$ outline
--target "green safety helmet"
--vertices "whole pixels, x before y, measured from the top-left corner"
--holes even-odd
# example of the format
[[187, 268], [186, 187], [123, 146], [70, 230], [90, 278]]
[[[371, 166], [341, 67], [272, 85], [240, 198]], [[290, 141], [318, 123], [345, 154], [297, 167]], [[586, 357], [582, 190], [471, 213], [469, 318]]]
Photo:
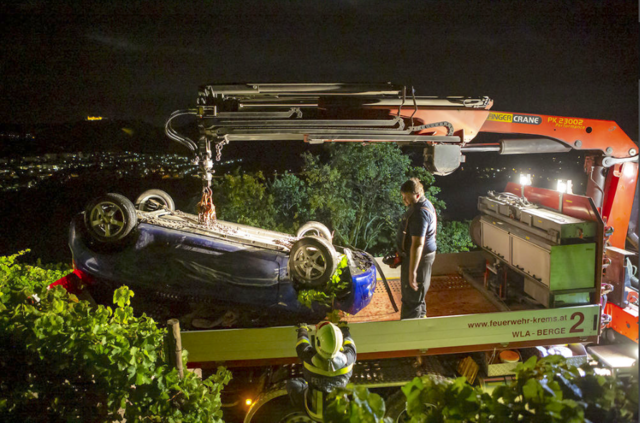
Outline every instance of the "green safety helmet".
[[315, 347], [318, 354], [325, 359], [333, 358], [341, 349], [343, 341], [343, 336], [341, 330], [335, 325], [329, 322], [323, 322], [318, 328], [315, 339]]

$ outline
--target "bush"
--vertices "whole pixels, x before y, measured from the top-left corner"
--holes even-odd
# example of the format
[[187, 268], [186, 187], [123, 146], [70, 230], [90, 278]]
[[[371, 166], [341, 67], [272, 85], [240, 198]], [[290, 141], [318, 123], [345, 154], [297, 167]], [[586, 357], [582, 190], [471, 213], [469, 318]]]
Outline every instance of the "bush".
[[[586, 365], [579, 369], [567, 363], [565, 358], [557, 355], [539, 359], [533, 357], [518, 366], [515, 380], [508, 384], [495, 388], [491, 394], [468, 384], [463, 376], [452, 381], [429, 375], [417, 378], [402, 387], [406, 400], [407, 421], [436, 423], [453, 422], [537, 423], [541, 422], [554, 423], [605, 422], [615, 423], [638, 422], [638, 381], [636, 377], [625, 382], [613, 376], [601, 376], [590, 366]], [[381, 422], [385, 407], [378, 398], [371, 396], [359, 389], [349, 385], [346, 389], [336, 391], [331, 397], [327, 409], [337, 413], [339, 422], [360, 421], [360, 416], [366, 416], [364, 421]]]
[[437, 242], [438, 253], [444, 254], [449, 253], [465, 252], [476, 247], [471, 238], [469, 231], [470, 221], [438, 221]]
[[[135, 318], [129, 302], [134, 293], [126, 287], [119, 288], [114, 295], [115, 307], [93, 306], [69, 294], [60, 286], [48, 291], [47, 286], [65, 273], [60, 267], [39, 267], [19, 264], [14, 256], [0, 258], [0, 375], [0, 421], [52, 422], [88, 422], [121, 421], [123, 416], [129, 422], [145, 421], [158, 422], [220, 422], [220, 391], [230, 379], [230, 374], [224, 367], [204, 382], [191, 372], [186, 372], [183, 379], [179, 378], [176, 370], [166, 364], [164, 348], [165, 329], [159, 328], [153, 320], [145, 316]], [[186, 366], [186, 351], [182, 360]]]
[[353, 422], [364, 423], [372, 423], [391, 422], [384, 419], [385, 411], [385, 405], [384, 401], [379, 395], [369, 392], [369, 390], [363, 387], [355, 387], [351, 384], [344, 388], [338, 388], [331, 392], [327, 398], [328, 404], [324, 416], [326, 421], [334, 423], [349, 423]]
[[[217, 207], [219, 218], [245, 224], [292, 233], [307, 221], [314, 220], [326, 224], [334, 234], [334, 240], [336, 244], [365, 250], [375, 255], [384, 255], [395, 248], [395, 236], [402, 214], [406, 211], [401, 198], [400, 187], [409, 177], [418, 177], [425, 187], [425, 195], [433, 204], [438, 214], [447, 206], [436, 197], [441, 190], [434, 185], [435, 178], [422, 167], [412, 167], [410, 158], [394, 143], [386, 143], [364, 146], [357, 143], [331, 144], [327, 147], [329, 156], [326, 162], [307, 153], [302, 156], [304, 163], [303, 171], [296, 175], [288, 173], [267, 178], [260, 172], [249, 174], [242, 174], [237, 170], [214, 183], [214, 201]], [[438, 250], [442, 253], [466, 251], [473, 247], [468, 231], [468, 222], [451, 221], [438, 224]]]

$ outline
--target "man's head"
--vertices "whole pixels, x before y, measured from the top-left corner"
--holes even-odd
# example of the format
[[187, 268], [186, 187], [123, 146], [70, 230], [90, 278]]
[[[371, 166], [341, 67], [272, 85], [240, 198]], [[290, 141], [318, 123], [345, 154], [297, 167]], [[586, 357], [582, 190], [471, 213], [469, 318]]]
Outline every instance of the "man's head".
[[401, 192], [405, 206], [409, 206], [416, 203], [420, 197], [424, 195], [424, 189], [422, 184], [418, 178], [411, 178], [401, 185]]

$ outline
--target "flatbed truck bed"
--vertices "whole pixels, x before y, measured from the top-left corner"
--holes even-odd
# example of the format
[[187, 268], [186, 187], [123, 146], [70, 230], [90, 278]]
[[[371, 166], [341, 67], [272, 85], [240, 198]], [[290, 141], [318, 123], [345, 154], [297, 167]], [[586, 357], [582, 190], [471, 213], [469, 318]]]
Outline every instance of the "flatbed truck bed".
[[[465, 269], [483, 267], [488, 254], [481, 252], [438, 255], [434, 266], [431, 286], [427, 295], [427, 319], [399, 320], [400, 314], [395, 310], [383, 284], [380, 280], [370, 306], [356, 315], [347, 317], [352, 335], [357, 342], [359, 360], [368, 360], [494, 350], [498, 348], [522, 348], [541, 345], [596, 342], [599, 331], [600, 306], [595, 304], [558, 308], [546, 308], [531, 306], [514, 310], [501, 305], [482, 287], [457, 273], [463, 265]], [[189, 367], [209, 368], [224, 364], [230, 367], [246, 367], [295, 363], [297, 359], [295, 350], [296, 332], [293, 326], [239, 329], [226, 329], [182, 332], [182, 346], [189, 351]], [[383, 267], [395, 303], [400, 307], [400, 284], [397, 271]]]
[[[427, 318], [400, 320], [399, 308], [401, 304], [399, 270], [382, 266], [389, 288], [379, 278], [374, 296], [369, 306], [356, 315], [347, 317], [351, 334], [357, 345], [358, 360], [354, 366], [351, 383], [372, 389], [384, 397], [388, 407], [403, 409], [405, 398], [399, 388], [417, 376], [429, 374], [439, 377], [452, 377], [456, 375], [456, 364], [469, 353], [519, 348], [523, 355], [536, 353], [528, 347], [574, 343], [597, 343], [599, 331], [600, 306], [596, 304], [558, 308], [546, 308], [528, 303], [505, 304], [483, 287], [482, 271], [491, 255], [482, 251], [477, 252], [437, 255], [430, 287], [427, 294]], [[302, 376], [302, 369], [297, 358], [295, 348], [297, 338], [295, 326], [187, 331], [181, 333], [182, 346], [189, 351], [188, 366], [208, 374], [222, 364], [231, 369], [234, 379], [223, 393], [224, 421], [251, 422], [271, 422], [278, 415], [291, 407], [285, 387], [286, 380]], [[488, 373], [481, 369], [477, 377], [487, 379]], [[475, 360], [479, 366], [484, 355], [474, 354]]]

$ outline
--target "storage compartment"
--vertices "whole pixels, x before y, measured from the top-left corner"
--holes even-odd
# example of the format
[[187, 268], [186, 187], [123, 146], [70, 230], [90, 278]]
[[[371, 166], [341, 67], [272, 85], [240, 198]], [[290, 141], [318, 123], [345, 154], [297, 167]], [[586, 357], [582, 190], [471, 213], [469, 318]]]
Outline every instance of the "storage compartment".
[[524, 279], [524, 289], [525, 293], [533, 298], [538, 302], [546, 307], [549, 307], [550, 293], [549, 289], [545, 286], [538, 282], [530, 278], [525, 276]]
[[483, 354], [483, 367], [487, 376], [491, 377], [496, 376], [513, 375], [518, 364], [522, 363], [522, 358], [518, 351], [514, 351], [518, 353], [519, 357], [518, 361], [514, 362], [503, 362], [500, 358], [500, 353], [506, 350], [494, 350], [490, 352], [488, 351]]
[[557, 244], [537, 236], [498, 218], [484, 215], [480, 221], [482, 246], [525, 277], [524, 286], [520, 285], [524, 292], [546, 307], [557, 307], [589, 303], [591, 294], [595, 291], [595, 243], [578, 242], [571, 244]]
[[505, 230], [497, 227], [502, 223], [498, 221], [489, 223], [490, 222], [482, 221], [482, 247], [486, 248], [501, 258], [511, 264], [511, 250], [509, 233]]
[[526, 273], [549, 288], [550, 282], [550, 251], [544, 249], [536, 245], [518, 237], [512, 236], [512, 260], [511, 264], [520, 270]]
[[572, 352], [574, 356], [567, 358], [567, 363], [578, 367], [582, 365], [587, 363], [588, 359], [588, 355], [585, 347], [581, 344], [569, 344], [568, 347]]

